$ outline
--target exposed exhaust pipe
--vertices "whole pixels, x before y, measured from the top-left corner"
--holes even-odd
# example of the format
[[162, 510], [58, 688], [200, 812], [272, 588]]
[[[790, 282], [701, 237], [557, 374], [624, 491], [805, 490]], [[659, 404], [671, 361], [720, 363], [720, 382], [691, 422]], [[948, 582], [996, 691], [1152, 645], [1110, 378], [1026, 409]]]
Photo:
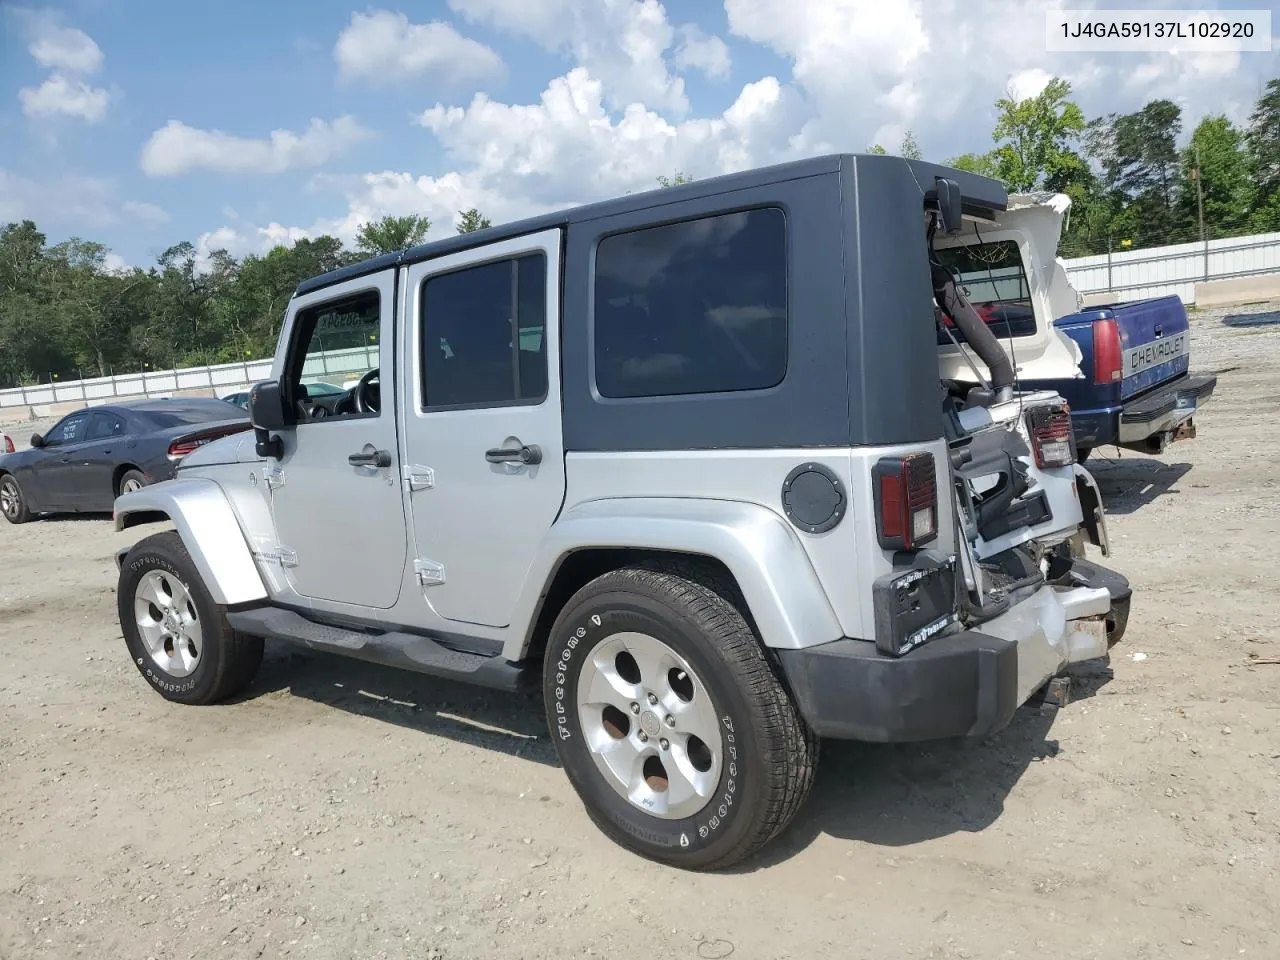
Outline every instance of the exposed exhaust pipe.
[[977, 313], [962, 291], [958, 288], [950, 271], [936, 261], [931, 266], [931, 276], [935, 300], [963, 333], [966, 340], [990, 371], [992, 389], [995, 395], [995, 402], [1005, 402], [1012, 398], [1015, 379], [1013, 366], [1006, 352], [995, 335]]

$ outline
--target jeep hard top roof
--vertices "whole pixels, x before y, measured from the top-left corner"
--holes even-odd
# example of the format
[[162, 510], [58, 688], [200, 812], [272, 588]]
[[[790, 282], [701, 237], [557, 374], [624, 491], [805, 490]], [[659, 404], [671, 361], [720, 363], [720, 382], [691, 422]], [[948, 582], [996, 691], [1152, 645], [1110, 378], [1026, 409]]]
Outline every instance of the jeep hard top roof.
[[921, 189], [922, 198], [933, 193], [934, 178], [946, 177], [956, 181], [962, 193], [964, 214], [990, 218], [990, 214], [1005, 210], [1008, 200], [1005, 188], [999, 181], [941, 165], [885, 155], [844, 153], [820, 156], [722, 175], [667, 188], [660, 188], [569, 208], [419, 245], [402, 251], [385, 254], [299, 282], [294, 295], [305, 294], [390, 267], [419, 262], [455, 252], [577, 222], [654, 208], [695, 198], [724, 194], [762, 185], [826, 174], [846, 173], [854, 175], [859, 164], [902, 164], [909, 168]]

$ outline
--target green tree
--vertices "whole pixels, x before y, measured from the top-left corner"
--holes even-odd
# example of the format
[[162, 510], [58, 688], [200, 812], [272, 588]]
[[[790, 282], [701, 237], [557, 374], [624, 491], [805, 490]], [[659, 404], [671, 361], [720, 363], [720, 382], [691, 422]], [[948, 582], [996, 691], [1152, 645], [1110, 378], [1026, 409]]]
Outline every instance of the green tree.
[[656, 180], [662, 188], [667, 188], [693, 182], [693, 178], [678, 170], [671, 178], [664, 175], [659, 175]]
[[457, 228], [459, 234], [469, 233], [488, 228], [492, 226], [490, 219], [482, 215], [478, 209], [474, 207], [460, 213]]
[[1193, 132], [1189, 145], [1181, 151], [1181, 165], [1176, 189], [1177, 219], [1189, 235], [1199, 237], [1199, 206], [1202, 198], [1206, 236], [1217, 236], [1246, 226], [1255, 188], [1249, 177], [1249, 158], [1244, 149], [1244, 134], [1223, 114], [1203, 118]]
[[994, 178], [998, 177], [994, 155], [990, 152], [981, 154], [973, 153], [961, 154], [946, 161], [946, 165], [962, 170], [981, 175]]
[[874, 143], [868, 147], [866, 152], [873, 155], [887, 155], [887, 151], [883, 146], [878, 143]]
[[899, 150], [899, 155], [905, 158], [916, 160], [922, 159], [922, 155], [915, 137], [912, 131], [909, 128], [905, 133], [901, 142]]
[[1248, 159], [1255, 187], [1255, 193], [1249, 214], [1255, 230], [1266, 231], [1280, 229], [1280, 79], [1273, 79], [1267, 83], [1264, 93], [1256, 103], [1245, 138]]
[[1022, 192], [1042, 188], [1049, 174], [1063, 165], [1063, 154], [1072, 152], [1070, 146], [1085, 129], [1085, 118], [1079, 107], [1069, 99], [1071, 85], [1065, 80], [1054, 77], [1037, 96], [1018, 100], [1010, 94], [995, 101], [998, 117], [993, 133], [997, 146], [992, 156], [995, 172], [1011, 192]]
[[363, 224], [358, 231], [356, 237], [356, 246], [358, 251], [368, 257], [400, 251], [422, 243], [430, 227], [430, 219], [424, 216], [412, 215], [399, 216], [385, 215], [381, 219]]

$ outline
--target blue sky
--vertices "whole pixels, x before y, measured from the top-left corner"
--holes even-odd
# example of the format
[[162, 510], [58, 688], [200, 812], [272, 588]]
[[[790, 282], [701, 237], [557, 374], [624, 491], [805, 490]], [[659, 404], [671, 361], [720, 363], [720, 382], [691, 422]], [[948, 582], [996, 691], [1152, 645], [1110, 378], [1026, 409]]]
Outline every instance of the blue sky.
[[1243, 121], [1265, 80], [1280, 75], [1279, 45], [1270, 53], [1176, 56], [1169, 54], [1046, 54], [1043, 5], [1007, 0], [466, 0], [364, 5], [328, 0], [178, 4], [156, 0], [0, 2], [0, 222], [30, 216], [56, 241], [72, 234], [106, 242], [123, 262], [148, 266], [167, 245], [183, 239], [241, 254], [325, 231], [350, 239], [361, 221], [387, 212], [427, 214], [437, 234], [452, 232], [455, 213], [474, 204], [498, 221], [646, 187], [676, 169], [702, 176], [829, 150], [858, 150], [877, 140], [892, 148], [909, 127], [931, 159], [989, 147], [993, 100], [1008, 88], [1033, 94], [1053, 73], [1069, 77], [1087, 114], [1136, 108], [1155, 95], [1181, 101], [1189, 122], [1220, 109]]

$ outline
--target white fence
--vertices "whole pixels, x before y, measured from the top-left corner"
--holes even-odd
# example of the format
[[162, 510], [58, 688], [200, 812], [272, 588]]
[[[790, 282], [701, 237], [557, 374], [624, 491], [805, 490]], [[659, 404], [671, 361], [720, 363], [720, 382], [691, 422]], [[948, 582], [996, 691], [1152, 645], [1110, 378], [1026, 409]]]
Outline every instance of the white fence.
[[[163, 397], [178, 393], [199, 392], [220, 396], [247, 390], [253, 384], [270, 376], [272, 359], [121, 375], [0, 390], [0, 408], [33, 407], [65, 403], [94, 405], [111, 402], [114, 398]], [[322, 380], [331, 377], [340, 381], [358, 376], [378, 364], [378, 348], [359, 347], [310, 355], [304, 365], [303, 378], [307, 381]]]
[[[1194, 302], [1194, 285], [1200, 281], [1280, 273], [1280, 232], [1112, 253], [1064, 260], [1071, 282], [1081, 294], [1114, 292], [1118, 301], [1176, 294], [1186, 303]], [[89, 404], [104, 403], [118, 397], [163, 396], [182, 391], [207, 391], [219, 396], [248, 389], [252, 384], [269, 376], [271, 359], [239, 363], [113, 376], [0, 390], [0, 408], [41, 406], [68, 402]], [[377, 347], [322, 352], [308, 359], [303, 373], [308, 379], [349, 378], [377, 365]]]
[[1197, 282], [1276, 273], [1280, 273], [1280, 232], [1250, 236], [1181, 244], [1070, 259], [1064, 261], [1072, 283], [1081, 294], [1115, 292], [1117, 300], [1133, 300], [1176, 294], [1186, 303], [1194, 303], [1194, 287]]

